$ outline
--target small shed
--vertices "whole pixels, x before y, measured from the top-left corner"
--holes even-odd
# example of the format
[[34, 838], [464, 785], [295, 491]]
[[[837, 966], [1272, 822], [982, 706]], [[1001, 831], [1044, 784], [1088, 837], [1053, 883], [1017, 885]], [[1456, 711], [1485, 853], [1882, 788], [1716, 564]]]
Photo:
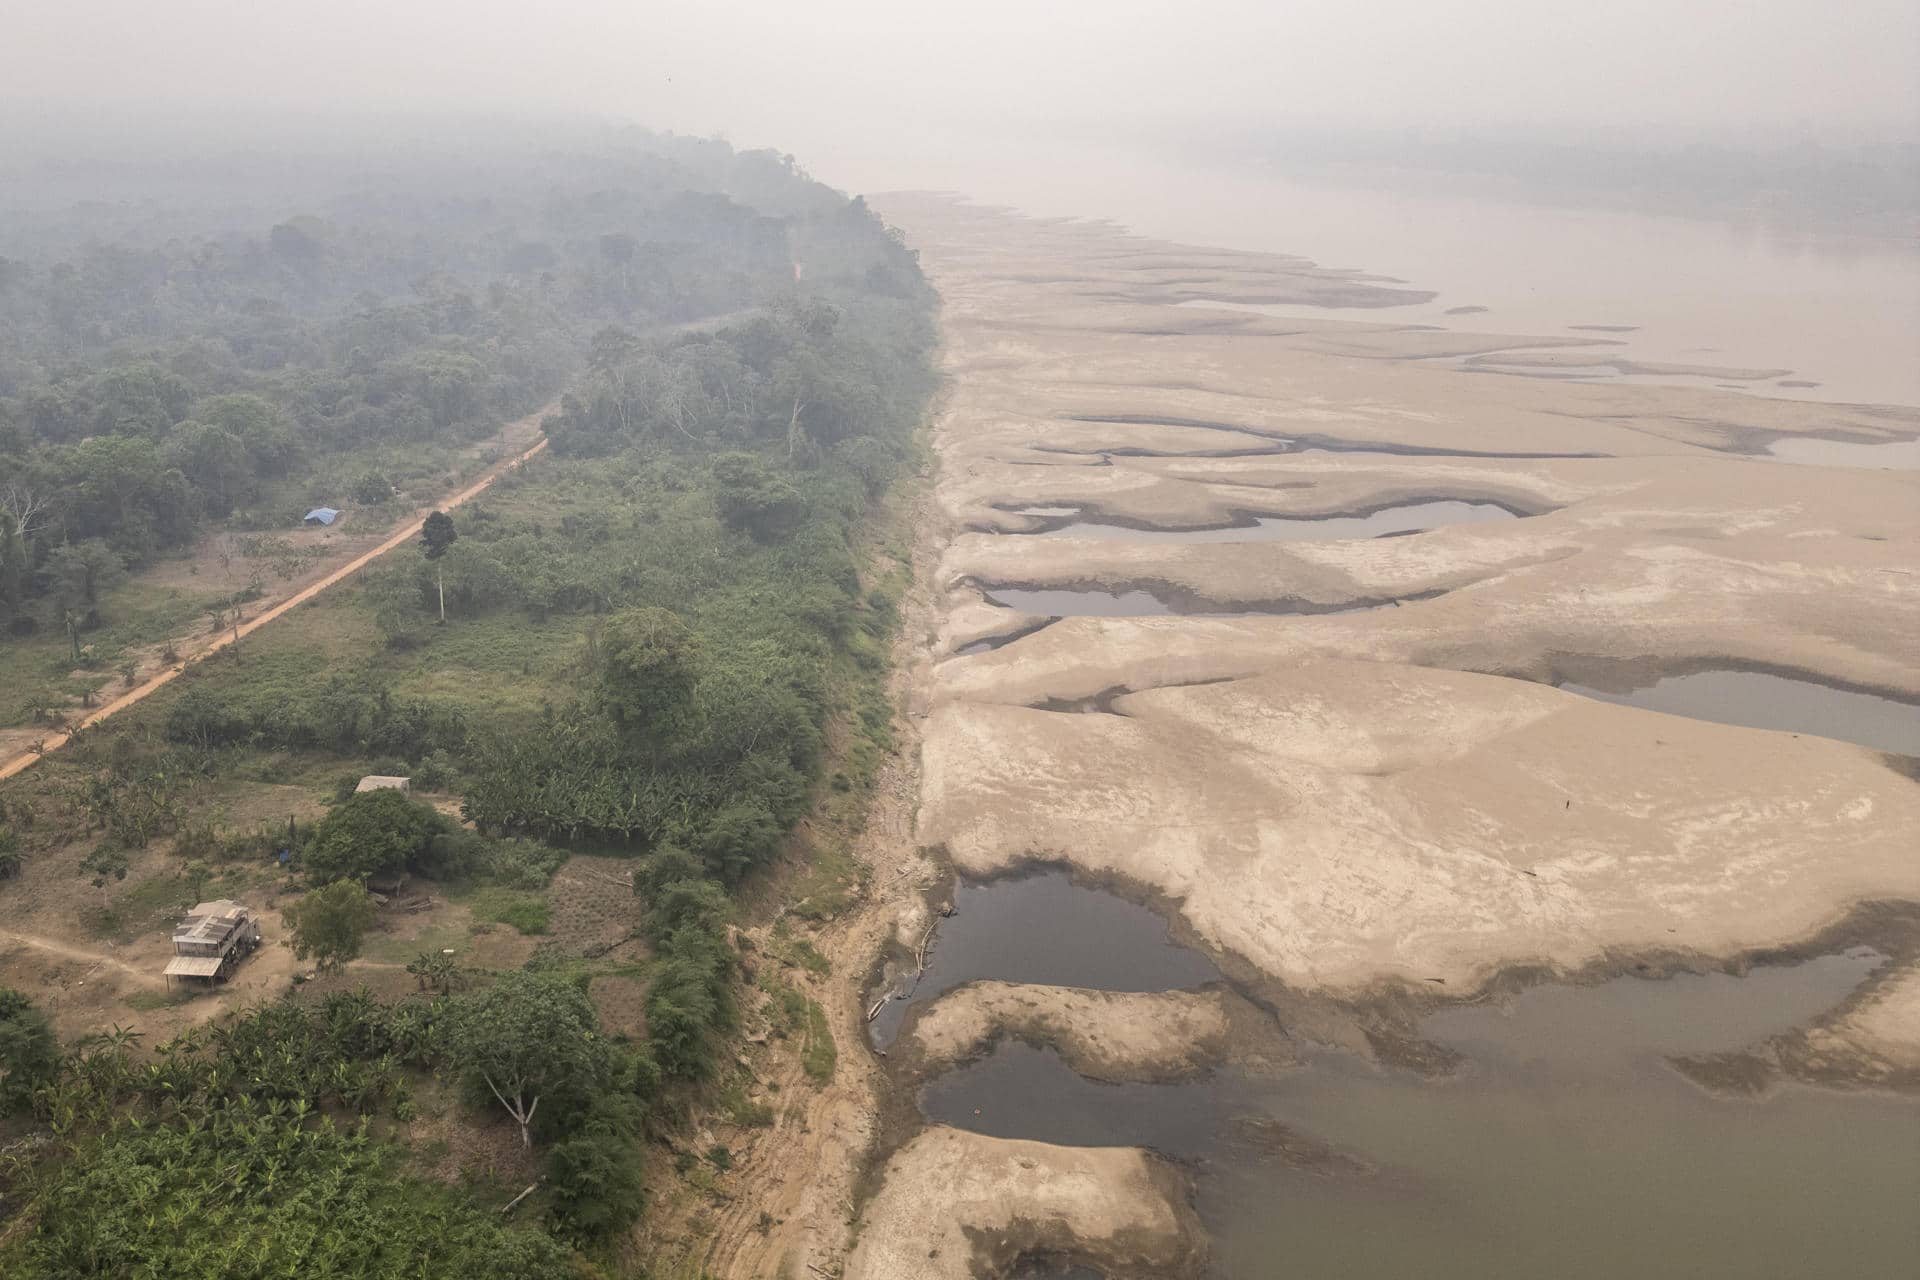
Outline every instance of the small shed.
[[329, 507], [318, 507], [309, 511], [303, 518], [303, 523], [310, 525], [330, 526], [334, 523], [340, 514], [340, 510]]
[[169, 986], [177, 979], [209, 983], [227, 978], [243, 959], [261, 944], [261, 936], [257, 920], [248, 908], [232, 900], [222, 899], [197, 904], [177, 925], [172, 936], [174, 954], [163, 971]]
[[402, 776], [368, 775], [360, 779], [354, 790], [358, 793], [391, 789], [410, 793], [410, 778]]

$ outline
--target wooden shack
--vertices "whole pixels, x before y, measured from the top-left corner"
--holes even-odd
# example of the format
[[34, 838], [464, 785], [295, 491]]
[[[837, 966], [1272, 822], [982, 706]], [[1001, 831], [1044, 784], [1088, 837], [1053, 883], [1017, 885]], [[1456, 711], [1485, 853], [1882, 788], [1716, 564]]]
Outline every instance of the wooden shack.
[[198, 904], [179, 923], [172, 934], [173, 956], [163, 971], [170, 988], [175, 979], [207, 985], [228, 979], [242, 960], [262, 943], [257, 919], [248, 908], [231, 900], [222, 899]]

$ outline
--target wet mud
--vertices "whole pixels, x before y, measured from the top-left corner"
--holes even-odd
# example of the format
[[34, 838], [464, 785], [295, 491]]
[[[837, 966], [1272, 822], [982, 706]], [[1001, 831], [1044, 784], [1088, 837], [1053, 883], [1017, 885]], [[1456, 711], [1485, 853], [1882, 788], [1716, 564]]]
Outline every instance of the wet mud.
[[1779, 461], [1801, 465], [1877, 468], [1906, 470], [1920, 468], [1920, 440], [1870, 443], [1823, 439], [1815, 437], [1794, 437], [1775, 441], [1768, 449], [1767, 456]]

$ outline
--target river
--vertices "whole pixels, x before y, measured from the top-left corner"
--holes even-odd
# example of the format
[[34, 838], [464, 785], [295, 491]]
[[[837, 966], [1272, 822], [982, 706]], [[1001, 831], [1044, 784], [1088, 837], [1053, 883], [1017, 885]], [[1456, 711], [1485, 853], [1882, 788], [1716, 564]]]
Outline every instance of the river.
[[[1541, 986], [1497, 1006], [1448, 1010], [1426, 1019], [1425, 1034], [1463, 1054], [1464, 1067], [1438, 1080], [1324, 1051], [1277, 1079], [1250, 1078], [1225, 1069], [1188, 1084], [1106, 1084], [1080, 1078], [1049, 1051], [1014, 1042], [929, 1084], [922, 1100], [930, 1119], [987, 1133], [1069, 1145], [1144, 1145], [1187, 1162], [1216, 1253], [1210, 1275], [1228, 1280], [1299, 1274], [1328, 1280], [1397, 1276], [1461, 1278], [1820, 1275], [1844, 1240], [1857, 1275], [1894, 1275], [1920, 1244], [1920, 1227], [1904, 1210], [1920, 1177], [1920, 1111], [1898, 1099], [1791, 1088], [1760, 1101], [1702, 1091], [1671, 1068], [1670, 1056], [1734, 1050], [1832, 1007], [1882, 961], [1871, 950], [1855, 949], [1790, 966], [1649, 980], [1626, 977], [1594, 987]], [[915, 1004], [963, 981], [995, 977], [1123, 990], [1166, 990], [1211, 979], [1205, 960], [1170, 943], [1139, 908], [1050, 872], [984, 886], [964, 884]], [[1039, 950], [1032, 939], [1047, 922], [1072, 948]]]
[[[1333, 315], [1489, 332], [1601, 339], [1621, 345], [1592, 348], [1606, 359], [1787, 371], [1741, 385], [1755, 393], [1823, 401], [1920, 405], [1920, 243], [1787, 222], [1758, 209], [1750, 217], [1714, 219], [1574, 208], [1444, 191], [1431, 175], [1376, 175], [1363, 186], [1170, 165], [1135, 155], [1105, 155], [1062, 163], [1014, 155], [957, 167], [943, 182], [978, 200], [1048, 217], [1103, 217], [1146, 235], [1187, 243], [1293, 254], [1327, 267], [1383, 275], [1438, 294], [1431, 303]], [[1282, 314], [1328, 316], [1323, 308], [1276, 308]], [[1712, 379], [1647, 377], [1643, 380], [1713, 383]]]

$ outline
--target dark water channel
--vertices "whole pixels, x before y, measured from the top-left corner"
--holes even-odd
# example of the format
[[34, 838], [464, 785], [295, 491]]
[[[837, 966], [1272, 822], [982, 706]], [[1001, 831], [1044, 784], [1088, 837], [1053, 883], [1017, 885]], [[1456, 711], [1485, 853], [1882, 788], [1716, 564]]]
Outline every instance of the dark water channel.
[[1446, 526], [1516, 518], [1516, 513], [1495, 503], [1454, 500], [1431, 500], [1388, 507], [1361, 515], [1318, 517], [1261, 517], [1246, 525], [1178, 530], [1146, 529], [1082, 519], [1029, 536], [1074, 538], [1149, 543], [1213, 543], [1363, 539], [1410, 534]]
[[1920, 757], [1920, 705], [1775, 674], [1732, 670], [1713, 670], [1663, 678], [1650, 685], [1622, 693], [1571, 683], [1560, 685], [1565, 690], [1604, 701], [1724, 724], [1808, 734], [1851, 742], [1898, 754]]
[[910, 1000], [889, 1000], [871, 1024], [875, 1042], [890, 1045], [908, 1009], [963, 983], [985, 979], [1119, 991], [1160, 991], [1198, 987], [1222, 976], [1207, 957], [1172, 941], [1165, 921], [1150, 910], [1111, 894], [1076, 887], [1063, 871], [1049, 870], [985, 883], [960, 881], [954, 899], [955, 915], [941, 923]]
[[982, 588], [983, 596], [991, 603], [1030, 614], [1049, 617], [1095, 616], [1112, 617], [1167, 616], [1237, 618], [1298, 614], [1353, 613], [1400, 606], [1400, 601], [1370, 601], [1341, 606], [1324, 606], [1295, 601], [1288, 607], [1277, 603], [1265, 608], [1211, 608], [1201, 601], [1170, 600], [1145, 589], [1109, 591], [1087, 588], [1008, 587]]
[[[1189, 1164], [1220, 1280], [1440, 1278], [1447, 1280], [1615, 1280], [1619, 1277], [1913, 1276], [1920, 1253], [1920, 1101], [1786, 1086], [1758, 1099], [1720, 1097], [1696, 1087], [1668, 1065], [1669, 1056], [1739, 1049], [1832, 1008], [1881, 962], [1874, 952], [1858, 949], [1789, 966], [1757, 968], [1741, 978], [1720, 974], [1533, 988], [1501, 1007], [1456, 1008], [1427, 1017], [1422, 1030], [1464, 1056], [1460, 1071], [1436, 1080], [1324, 1050], [1275, 1080], [1225, 1072], [1180, 1085], [1100, 1084], [1078, 1077], [1052, 1053], [1015, 1042], [929, 1083], [921, 1098], [928, 1118], [988, 1133], [1075, 1145], [1146, 1145]], [[934, 951], [943, 988], [978, 975], [1028, 980], [1145, 989], [1195, 985], [1211, 967], [1182, 971], [1165, 953], [1179, 950], [1136, 920], [1118, 935], [1070, 927], [1035, 930], [1049, 914], [1092, 923], [1119, 901], [1052, 875], [988, 886], [943, 927]], [[1093, 1273], [1049, 1261], [1024, 1275], [1081, 1280]], [[1023, 887], [1044, 895], [1044, 910], [1020, 903]], [[1145, 943], [1152, 958], [1142, 968], [1132, 954]]]

